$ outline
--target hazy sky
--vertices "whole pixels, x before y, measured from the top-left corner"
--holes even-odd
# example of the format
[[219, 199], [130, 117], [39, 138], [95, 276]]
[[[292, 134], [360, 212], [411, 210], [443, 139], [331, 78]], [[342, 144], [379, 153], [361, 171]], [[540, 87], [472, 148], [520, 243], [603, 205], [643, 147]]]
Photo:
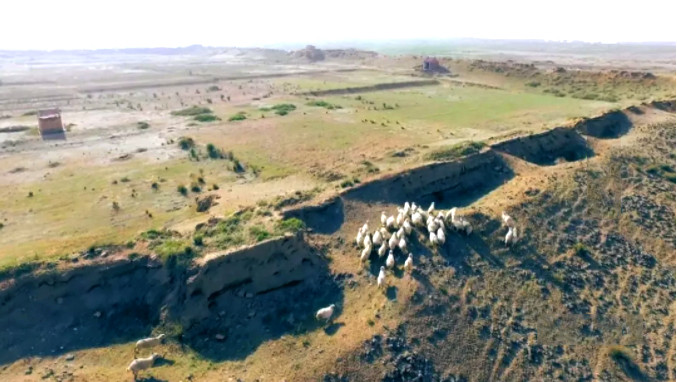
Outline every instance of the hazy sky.
[[187, 0], [179, 1], [129, 0], [98, 1], [94, 0], [5, 0], [0, 25], [0, 49], [80, 49], [201, 45], [220, 46], [261, 46], [284, 43], [320, 43], [332, 41], [471, 37], [479, 38], [569, 40], [597, 42], [675, 41], [674, 18], [677, 0], [665, 0], [636, 2], [583, 0], [533, 1], [529, 0], [403, 1], [335, 0], [323, 1], [287, 0], [267, 1], [253, 0], [221, 1]]

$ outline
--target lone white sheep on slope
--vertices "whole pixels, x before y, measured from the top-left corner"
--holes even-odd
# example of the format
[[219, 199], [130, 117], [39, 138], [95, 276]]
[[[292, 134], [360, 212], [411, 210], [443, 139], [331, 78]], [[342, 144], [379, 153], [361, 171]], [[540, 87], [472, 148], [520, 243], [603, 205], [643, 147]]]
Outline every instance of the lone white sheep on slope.
[[405, 259], [404, 268], [407, 272], [411, 272], [413, 269], [413, 256], [410, 252], [406, 261]]
[[508, 232], [505, 237], [505, 245], [508, 246], [517, 242], [518, 238], [517, 232], [517, 228], [515, 227], [509, 227]]
[[136, 381], [139, 372], [147, 369], [152, 367], [154, 363], [157, 359], [161, 358], [159, 354], [153, 353], [152, 355], [146, 358], [142, 358], [134, 359], [130, 364], [126, 370], [132, 372]]
[[140, 350], [150, 348], [159, 345], [162, 341], [165, 336], [165, 334], [158, 334], [160, 335], [139, 340], [136, 343], [135, 349], [135, 353], [139, 351]]
[[319, 309], [316, 314], [316, 319], [318, 320], [322, 320], [326, 321], [330, 320], [334, 313], [335, 308], [335, 304], [331, 304], [330, 306], [323, 308]]
[[504, 211], [502, 211], [502, 220], [504, 225], [508, 227], [513, 227], [515, 226], [515, 222], [513, 218], [510, 216]]
[[379, 288], [384, 287], [385, 285], [386, 280], [386, 276], [385, 267], [383, 266], [381, 266], [377, 280], [377, 284]]

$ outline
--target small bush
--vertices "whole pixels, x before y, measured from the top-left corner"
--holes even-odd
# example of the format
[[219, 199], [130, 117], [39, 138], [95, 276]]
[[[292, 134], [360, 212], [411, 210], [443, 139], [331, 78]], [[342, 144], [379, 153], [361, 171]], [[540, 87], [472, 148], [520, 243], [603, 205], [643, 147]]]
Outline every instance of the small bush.
[[32, 116], [37, 115], [37, 111], [30, 111], [23, 113], [22, 116]]
[[526, 86], [531, 87], [538, 87], [542, 84], [540, 82], [536, 81], [533, 81], [526, 83]]
[[301, 230], [305, 228], [305, 223], [301, 220], [297, 218], [290, 218], [283, 220], [279, 221], [276, 226], [277, 230], [282, 233], [287, 232], [291, 232], [293, 233]]
[[426, 159], [438, 161], [454, 159], [473, 154], [477, 153], [486, 145], [482, 142], [471, 141], [467, 142], [463, 142], [450, 147], [439, 149], [431, 152], [426, 155]]
[[201, 192], [201, 188], [199, 184], [195, 182], [192, 182], [191, 185], [190, 190], [195, 193], [197, 193]]
[[206, 147], [207, 151], [208, 157], [212, 159], [220, 159], [224, 157], [224, 156], [218, 148], [214, 145], [210, 143], [208, 143]]
[[337, 109], [341, 109], [342, 107], [338, 105], [332, 104], [322, 100], [317, 100], [319, 101], [311, 101], [306, 104], [309, 106], [323, 107], [330, 110]]
[[573, 248], [574, 249], [574, 253], [578, 256], [584, 256], [589, 254], [590, 252], [587, 246], [580, 242], [579, 242], [575, 244]]
[[247, 118], [244, 112], [238, 112], [230, 117], [228, 120], [229, 121], [239, 121], [246, 120]]
[[137, 122], [137, 128], [142, 129], [148, 129], [150, 127], [149, 123], [142, 121], [141, 122]]
[[156, 191], [159, 189], [159, 184], [157, 182], [154, 182], [151, 184], [151, 188]]
[[181, 195], [186, 196], [188, 192], [188, 189], [183, 185], [179, 185], [178, 187], [177, 185], [177, 190]]
[[219, 186], [217, 184], [213, 184], [212, 186], [212, 190], [219, 190]]
[[220, 91], [221, 89], [220, 87], [216, 85], [213, 85], [207, 88], [207, 92], [213, 92]]
[[204, 107], [192, 106], [191, 107], [184, 109], [176, 111], [171, 112], [171, 115], [176, 116], [196, 116], [202, 114], [211, 114], [212, 110], [208, 108]]
[[292, 104], [275, 104], [271, 109], [275, 110], [275, 113], [282, 116], [287, 114], [292, 111], [296, 109], [296, 106]]
[[196, 235], [195, 237], [194, 235], [193, 241], [194, 245], [199, 246], [203, 246], [203, 239], [204, 239], [202, 235]]
[[349, 180], [345, 180], [340, 183], [340, 187], [345, 188], [353, 186], [353, 181], [348, 179]]
[[120, 182], [124, 183], [129, 182], [130, 182], [130, 179], [128, 177], [124, 177], [120, 179]]
[[222, 120], [220, 118], [212, 114], [200, 114], [195, 116], [194, 115], [193, 119], [199, 122], [210, 122]]
[[178, 143], [179, 147], [183, 150], [189, 150], [189, 149], [194, 147], [195, 143], [193, 139], [189, 137], [181, 137]]
[[249, 228], [249, 234], [258, 242], [268, 239], [271, 235], [268, 231], [264, 228], [260, 226], [254, 226]]

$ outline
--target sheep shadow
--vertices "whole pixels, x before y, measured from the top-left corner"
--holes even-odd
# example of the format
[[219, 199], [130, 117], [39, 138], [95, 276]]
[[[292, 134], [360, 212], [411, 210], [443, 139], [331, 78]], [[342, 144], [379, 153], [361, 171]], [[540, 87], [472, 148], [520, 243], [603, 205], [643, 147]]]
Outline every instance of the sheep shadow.
[[175, 361], [173, 360], [162, 357], [155, 361], [154, 366], [155, 367], [170, 366], [175, 364]]
[[396, 301], [397, 300], [397, 296], [398, 288], [395, 286], [389, 286], [386, 291], [385, 294], [388, 299], [392, 301]]
[[265, 342], [277, 339], [285, 335], [293, 336], [315, 331], [322, 330], [328, 335], [333, 335], [345, 324], [338, 322], [327, 323], [314, 317], [318, 309], [334, 304], [336, 308], [333, 318], [341, 317], [344, 296], [343, 291], [343, 280], [339, 280], [331, 275], [327, 270], [326, 274], [319, 274], [312, 278], [248, 298], [239, 297], [234, 291], [229, 291], [215, 298], [209, 308], [212, 313], [209, 318], [203, 320], [196, 326], [185, 332], [184, 338], [187, 345], [203, 357], [211, 361], [218, 362], [229, 360], [243, 360]]
[[308, 206], [286, 211], [282, 214], [284, 219], [293, 218], [297, 218], [303, 221], [307, 227], [314, 232], [322, 234], [332, 234], [338, 231], [343, 224], [345, 219], [344, 204], [341, 197], [335, 197], [319, 205], [313, 206]]
[[345, 326], [345, 323], [341, 322], [333, 322], [328, 326], [323, 329], [326, 335], [332, 336], [336, 334], [341, 327]]
[[[626, 114], [620, 111], [614, 111], [595, 118], [586, 119], [576, 124], [575, 128], [579, 133], [590, 136], [602, 139], [613, 139], [618, 138], [628, 133], [633, 124]], [[640, 111], [642, 109], [635, 109]]]
[[135, 381], [140, 382], [168, 382], [168, 380], [160, 379], [156, 378], [152, 376], [148, 376], [150, 377], [146, 377], [134, 379]]

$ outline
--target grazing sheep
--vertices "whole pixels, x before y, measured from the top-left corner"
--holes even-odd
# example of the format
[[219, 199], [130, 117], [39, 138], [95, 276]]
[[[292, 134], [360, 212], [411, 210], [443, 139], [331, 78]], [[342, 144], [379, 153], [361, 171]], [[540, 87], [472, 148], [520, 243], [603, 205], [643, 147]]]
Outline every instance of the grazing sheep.
[[412, 253], [409, 253], [408, 257], [404, 264], [404, 268], [407, 272], [411, 272], [413, 269], [413, 257]]
[[449, 222], [452, 222], [456, 221], [456, 214], [457, 208], [455, 207], [451, 209], [450, 209], [446, 216]]
[[435, 210], [435, 204], [436, 203], [432, 202], [427, 211], [429, 215], [430, 214], [434, 212], [433, 211]]
[[437, 231], [437, 238], [439, 242], [439, 243], [443, 245], [445, 243], [446, 239], [444, 231], [441, 227]]
[[368, 224], [369, 220], [368, 219], [362, 227], [362, 231], [363, 233], [367, 233], [368, 231]]
[[404, 219], [404, 217], [402, 212], [399, 212], [396, 219], [396, 225], [397, 227], [401, 227], [403, 223]]
[[135, 349], [135, 353], [142, 349], [145, 349], [153, 347], [159, 345], [162, 341], [165, 336], [165, 334], [160, 334], [155, 337], [151, 337], [139, 340], [136, 343]]
[[388, 216], [386, 216], [384, 211], [382, 211], [381, 218], [381, 222], [382, 226], [385, 226], [386, 225], [387, 217]]
[[502, 216], [503, 225], [507, 226], [508, 227], [513, 227], [515, 226], [515, 222], [513, 218], [510, 216], [504, 211], [503, 210], [501, 218]]
[[383, 240], [388, 240], [390, 237], [391, 236], [387, 229], [385, 227], [381, 227], [380, 231], [382, 236]]
[[382, 241], [382, 236], [380, 231], [378, 230], [377, 229], [373, 235], [372, 241], [374, 245], [381, 245]]
[[444, 223], [444, 219], [435, 219], [435, 223], [439, 226], [437, 227], [444, 230], [446, 230], [446, 227]]
[[356, 236], [356, 243], [359, 248], [363, 242], [364, 236], [361, 230], [360, 230]]
[[412, 226], [409, 220], [410, 219], [406, 219], [403, 224], [403, 228], [406, 234], [409, 235], [411, 234], [412, 230]]
[[456, 231], [460, 231], [464, 230], [464, 227], [462, 221], [458, 219], [456, 219], [452, 221], [452, 224], [454, 228]]
[[403, 227], [401, 227], [397, 232], [397, 237], [398, 239], [402, 239], [404, 237], [405, 233], [405, 231]]
[[366, 247], [371, 247], [372, 243], [371, 239], [368, 233], [367, 233], [363, 241], [363, 245], [366, 249]]
[[430, 222], [427, 227], [429, 233], [430, 232], [436, 232], [438, 228], [437, 224], [434, 222]]
[[411, 207], [411, 212], [413, 213], [417, 211], [419, 207], [417, 206], [415, 202], [412, 202]]
[[316, 314], [316, 316], [315, 316], [317, 320], [322, 320], [329, 321], [333, 315], [335, 308], [335, 304], [331, 304], [330, 306], [323, 308], [319, 309]]
[[442, 220], [442, 222], [445, 218], [445, 216], [443, 212], [441, 211], [439, 212], [438, 213], [436, 219], [438, 220]]
[[405, 202], [404, 206], [403, 211], [402, 211], [405, 217], [409, 216], [411, 211], [410, 206], [408, 202]]
[[435, 233], [431, 231], [429, 235], [429, 240], [431, 244], [436, 245], [438, 244], [438, 239]]
[[372, 249], [372, 247], [370, 246], [368, 246], [364, 248], [361, 253], [360, 260], [363, 264], [368, 259], [371, 253]]
[[466, 219], [462, 218], [461, 217], [461, 222], [464, 232], [469, 236], [472, 232], [473, 229], [471, 225]]
[[386, 278], [385, 267], [383, 266], [381, 266], [377, 280], [377, 284], [379, 288], [385, 286]]
[[385, 255], [387, 248], [387, 246], [385, 242], [384, 241], [378, 250], [378, 253], [379, 257], [383, 257]]
[[398, 242], [397, 235], [395, 234], [393, 234], [389, 240], [388, 244], [390, 249], [391, 250], [392, 250], [397, 246]]
[[509, 227], [508, 232], [505, 237], [505, 245], [508, 246], [517, 242], [518, 238], [517, 227]]
[[393, 228], [395, 224], [395, 217], [391, 215], [391, 216], [387, 218], [386, 225], [387, 228]]
[[142, 358], [134, 359], [130, 364], [126, 370], [132, 372], [136, 381], [139, 371], [145, 370], [153, 366], [153, 364], [156, 360], [160, 358], [160, 355], [153, 353], [152, 355], [146, 358]]
[[395, 264], [394, 253], [391, 251], [390, 250], [387, 258], [386, 263], [387, 268], [393, 268]]
[[419, 212], [415, 212], [412, 216], [412, 223], [415, 225], [420, 226], [423, 224], [423, 220], [422, 216]]
[[407, 251], [407, 245], [406, 241], [404, 237], [402, 237], [399, 242], [398, 245], [400, 249], [403, 253], [406, 253]]

